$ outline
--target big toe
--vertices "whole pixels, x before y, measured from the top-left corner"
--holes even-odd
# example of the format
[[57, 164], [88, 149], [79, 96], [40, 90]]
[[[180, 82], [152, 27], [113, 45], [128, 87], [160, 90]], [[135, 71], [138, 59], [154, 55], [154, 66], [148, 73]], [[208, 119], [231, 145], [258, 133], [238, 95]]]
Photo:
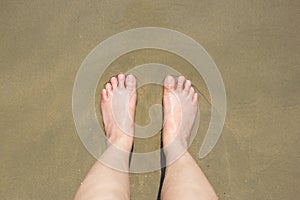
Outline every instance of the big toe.
[[169, 90], [173, 90], [175, 85], [175, 81], [173, 77], [171, 76], [167, 76], [164, 81], [164, 87]]
[[136, 79], [133, 75], [129, 74], [131, 75], [127, 75], [126, 78], [125, 82], [126, 86], [126, 88], [130, 91], [134, 91], [136, 88]]

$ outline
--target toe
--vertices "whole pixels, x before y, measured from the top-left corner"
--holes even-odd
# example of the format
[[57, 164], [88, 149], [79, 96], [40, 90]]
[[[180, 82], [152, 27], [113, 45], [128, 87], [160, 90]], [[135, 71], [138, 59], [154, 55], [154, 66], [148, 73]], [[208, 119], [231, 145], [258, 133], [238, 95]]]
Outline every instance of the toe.
[[177, 80], [177, 86], [176, 90], [179, 92], [181, 92], [183, 90], [184, 80], [185, 82], [185, 77], [183, 76], [179, 76]]
[[195, 91], [193, 87], [191, 87], [189, 91], [188, 97], [192, 99], [194, 94], [195, 94]]
[[191, 81], [189, 80], [188, 79], [185, 83], [184, 87], [184, 91], [188, 93], [191, 87]]
[[123, 74], [119, 74], [118, 77], [118, 87], [120, 88], [124, 88], [125, 87], [124, 82], [125, 84], [125, 75]]
[[192, 100], [192, 102], [196, 104], [198, 101], [198, 94], [196, 93], [194, 93]]
[[116, 89], [118, 82], [116, 77], [112, 77], [110, 80], [111, 84], [113, 89]]
[[108, 100], [107, 92], [106, 89], [103, 89], [101, 94], [102, 100], [106, 100], [104, 101]]
[[108, 82], [105, 86], [106, 92], [107, 90], [107, 95], [110, 96], [112, 95], [112, 85], [109, 83]]
[[169, 90], [173, 90], [175, 85], [175, 81], [173, 77], [171, 76], [167, 76], [164, 81], [164, 87]]
[[134, 76], [130, 74], [131, 75], [127, 75], [126, 78], [125, 82], [126, 86], [126, 90], [127, 89], [131, 91], [135, 90], [136, 88], [136, 80]]

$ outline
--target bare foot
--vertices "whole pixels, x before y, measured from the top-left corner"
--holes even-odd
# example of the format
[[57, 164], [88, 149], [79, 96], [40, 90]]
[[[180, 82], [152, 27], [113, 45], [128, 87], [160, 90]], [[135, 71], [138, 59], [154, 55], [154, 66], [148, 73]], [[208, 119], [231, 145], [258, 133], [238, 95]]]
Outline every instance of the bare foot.
[[105, 130], [108, 141], [107, 140], [108, 146], [112, 144], [124, 150], [129, 151], [131, 150], [133, 142], [134, 130], [134, 119], [136, 104], [136, 78], [132, 75], [125, 76], [124, 74], [120, 74], [116, 77], [112, 77], [110, 80], [110, 83], [107, 83], [102, 91], [101, 100], [101, 108], [104, 125]]
[[166, 146], [172, 143], [178, 148], [186, 150], [188, 146], [189, 139], [192, 127], [194, 122], [198, 107], [198, 97], [194, 90], [191, 86], [191, 81], [187, 80], [181, 75], [176, 81], [172, 76], [166, 76], [164, 83], [164, 95], [163, 99], [164, 109], [164, 116], [163, 139], [163, 145]]

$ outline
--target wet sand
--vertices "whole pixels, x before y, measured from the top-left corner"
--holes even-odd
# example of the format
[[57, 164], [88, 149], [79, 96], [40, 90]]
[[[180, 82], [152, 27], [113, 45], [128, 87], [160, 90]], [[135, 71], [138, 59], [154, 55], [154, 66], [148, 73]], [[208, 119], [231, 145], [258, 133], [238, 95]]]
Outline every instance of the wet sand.
[[[192, 37], [206, 48], [218, 66], [223, 78], [227, 94], [228, 109], [226, 123], [221, 137], [214, 149], [206, 158], [199, 160], [197, 155], [210, 120], [210, 103], [200, 99], [201, 113], [201, 122], [199, 132], [190, 149], [191, 153], [206, 174], [221, 199], [297, 199], [300, 182], [299, 135], [300, 114], [299, 21], [299, 1], [281, 1], [277, 0], [261, 1], [189, 1], [185, 4], [181, 1], [83, 1], [79, 2], [45, 1], [36, 1], [18, 2], [5, 0], [0, 2], [0, 32], [1, 36], [0, 55], [1, 76], [0, 85], [1, 138], [0, 143], [0, 199], [45, 199], [72, 199], [78, 187], [95, 160], [87, 151], [77, 135], [72, 115], [72, 91], [76, 73], [85, 57], [97, 44], [113, 34], [133, 28], [148, 26], [164, 27], [180, 31]], [[100, 89], [110, 76], [127, 70], [137, 65], [149, 62], [162, 63], [173, 67], [191, 80], [198, 89], [203, 92], [203, 97], [210, 98], [203, 80], [185, 60], [167, 52], [155, 50], [142, 50], [124, 55], [115, 61], [106, 71], [99, 84]], [[132, 200], [155, 199], [158, 190], [160, 171], [131, 175]], [[151, 85], [138, 89], [139, 99], [137, 110], [137, 123], [146, 124], [150, 119], [144, 115], [152, 104], [161, 102], [162, 87]], [[135, 140], [135, 151], [144, 152], [159, 148], [159, 134], [147, 140]], [[95, 106], [99, 105], [98, 98]]]

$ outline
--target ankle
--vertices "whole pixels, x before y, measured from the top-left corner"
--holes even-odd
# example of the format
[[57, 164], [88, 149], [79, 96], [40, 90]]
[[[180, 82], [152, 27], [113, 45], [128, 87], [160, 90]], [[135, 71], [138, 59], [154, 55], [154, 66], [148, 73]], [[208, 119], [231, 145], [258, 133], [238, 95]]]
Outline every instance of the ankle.
[[132, 148], [133, 142], [133, 137], [131, 136], [126, 135], [122, 133], [122, 134], [117, 136], [117, 137], [112, 138], [108, 138], [107, 141], [107, 148], [108, 148], [112, 145], [124, 151], [130, 152]]
[[180, 141], [174, 141], [168, 144], [169, 145], [164, 145], [164, 152], [166, 159], [167, 166], [168, 165], [174, 163], [175, 161], [179, 159], [184, 155], [187, 153], [188, 146], [187, 143]]

